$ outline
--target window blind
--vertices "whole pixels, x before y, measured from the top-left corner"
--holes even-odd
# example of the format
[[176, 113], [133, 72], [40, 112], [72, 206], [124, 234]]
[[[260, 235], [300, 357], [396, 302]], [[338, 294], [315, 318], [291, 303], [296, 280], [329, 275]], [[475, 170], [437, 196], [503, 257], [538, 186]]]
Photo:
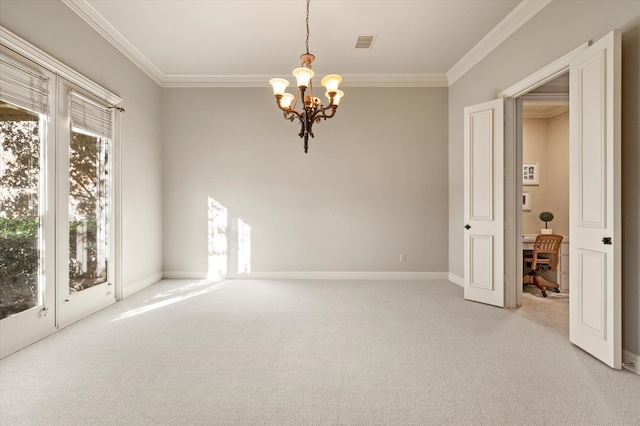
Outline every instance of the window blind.
[[110, 139], [112, 138], [112, 111], [106, 106], [101, 105], [71, 90], [70, 95], [70, 114], [72, 127], [99, 137]]
[[49, 78], [39, 74], [35, 71], [28, 68], [6, 56], [0, 54], [0, 100], [37, 113], [49, 115], [49, 92], [48, 88]]

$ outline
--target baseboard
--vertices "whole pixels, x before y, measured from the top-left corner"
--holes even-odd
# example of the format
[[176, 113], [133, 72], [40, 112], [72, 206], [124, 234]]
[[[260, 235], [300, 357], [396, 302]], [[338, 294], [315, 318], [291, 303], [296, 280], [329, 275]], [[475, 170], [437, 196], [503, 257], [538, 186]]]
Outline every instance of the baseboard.
[[207, 271], [164, 271], [162, 275], [163, 279], [207, 279]]
[[111, 299], [108, 301], [87, 311], [83, 312], [76, 316], [70, 319], [65, 321], [58, 324], [57, 328], [60, 330], [95, 313], [115, 303], [117, 303], [115, 299]]
[[452, 273], [449, 273], [448, 276], [448, 280], [457, 285], [461, 287], [464, 287], [464, 278], [456, 275]]
[[623, 349], [623, 368], [624, 368], [636, 374], [640, 375], [640, 356], [629, 351]]
[[375, 272], [353, 271], [264, 271], [260, 272], [253, 272], [249, 274], [242, 274], [237, 278], [244, 279], [313, 279], [336, 280], [346, 280], [350, 279], [365, 280], [448, 280], [448, 274], [443, 272]]
[[142, 280], [130, 285], [124, 286], [122, 294], [124, 298], [128, 297], [137, 292], [147, 287], [160, 281], [163, 277], [163, 273], [156, 273]]
[[0, 352], [0, 360], [40, 340], [58, 331], [58, 327], [52, 327], [47, 330], [20, 343], [10, 348], [5, 349], [3, 352]]

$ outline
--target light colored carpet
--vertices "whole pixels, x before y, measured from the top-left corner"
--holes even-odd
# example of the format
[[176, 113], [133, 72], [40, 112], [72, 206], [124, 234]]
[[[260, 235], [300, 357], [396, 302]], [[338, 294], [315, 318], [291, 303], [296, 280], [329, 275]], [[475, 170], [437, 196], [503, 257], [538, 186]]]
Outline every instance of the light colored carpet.
[[523, 292], [522, 307], [515, 312], [536, 322], [561, 334], [568, 339], [569, 337], [569, 293], [556, 293], [552, 291], [547, 291], [547, 298], [543, 297], [540, 291], [535, 286], [525, 286]]
[[285, 281], [239, 280], [223, 283], [165, 280], [0, 361], [0, 424], [5, 425], [297, 425], [552, 424], [640, 424], [640, 377], [624, 370], [616, 372], [570, 344], [564, 336], [513, 311], [462, 300], [462, 288], [447, 282], [421, 281]]

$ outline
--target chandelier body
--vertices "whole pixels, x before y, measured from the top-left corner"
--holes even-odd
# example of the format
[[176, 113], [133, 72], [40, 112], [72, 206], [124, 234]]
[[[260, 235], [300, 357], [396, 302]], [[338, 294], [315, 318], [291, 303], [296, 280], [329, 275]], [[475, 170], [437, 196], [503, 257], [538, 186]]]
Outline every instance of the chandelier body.
[[[322, 79], [321, 83], [326, 89], [325, 95], [329, 102], [326, 106], [322, 105], [320, 99], [314, 96], [312, 80], [314, 74], [311, 63], [315, 60], [315, 56], [309, 52], [308, 46], [309, 32], [309, 0], [307, 0], [307, 38], [306, 42], [307, 52], [300, 56], [301, 66], [293, 70], [292, 74], [296, 77], [297, 85], [297, 96], [284, 92], [289, 83], [286, 79], [276, 78], [270, 80], [278, 106], [283, 112], [284, 118], [292, 122], [297, 119], [300, 124], [299, 137], [304, 140], [304, 152], [308, 153], [308, 142], [309, 136], [314, 137], [313, 124], [335, 116], [341, 97], [345, 94], [337, 88], [343, 79], [337, 74], [328, 75]], [[301, 111], [296, 110], [297, 102], [301, 102]]]

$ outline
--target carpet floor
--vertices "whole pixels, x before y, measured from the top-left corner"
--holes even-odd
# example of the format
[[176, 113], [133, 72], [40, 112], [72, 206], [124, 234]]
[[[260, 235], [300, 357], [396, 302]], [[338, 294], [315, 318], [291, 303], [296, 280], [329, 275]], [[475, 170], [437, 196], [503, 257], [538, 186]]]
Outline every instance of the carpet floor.
[[474, 425], [555, 425], [640, 425], [640, 377], [626, 370], [614, 371], [570, 343], [564, 335], [512, 310], [502, 309], [462, 300], [462, 288], [445, 281], [373, 281], [235, 280], [219, 283], [203, 281], [163, 280], [0, 361], [0, 425], [420, 425], [431, 424]]

